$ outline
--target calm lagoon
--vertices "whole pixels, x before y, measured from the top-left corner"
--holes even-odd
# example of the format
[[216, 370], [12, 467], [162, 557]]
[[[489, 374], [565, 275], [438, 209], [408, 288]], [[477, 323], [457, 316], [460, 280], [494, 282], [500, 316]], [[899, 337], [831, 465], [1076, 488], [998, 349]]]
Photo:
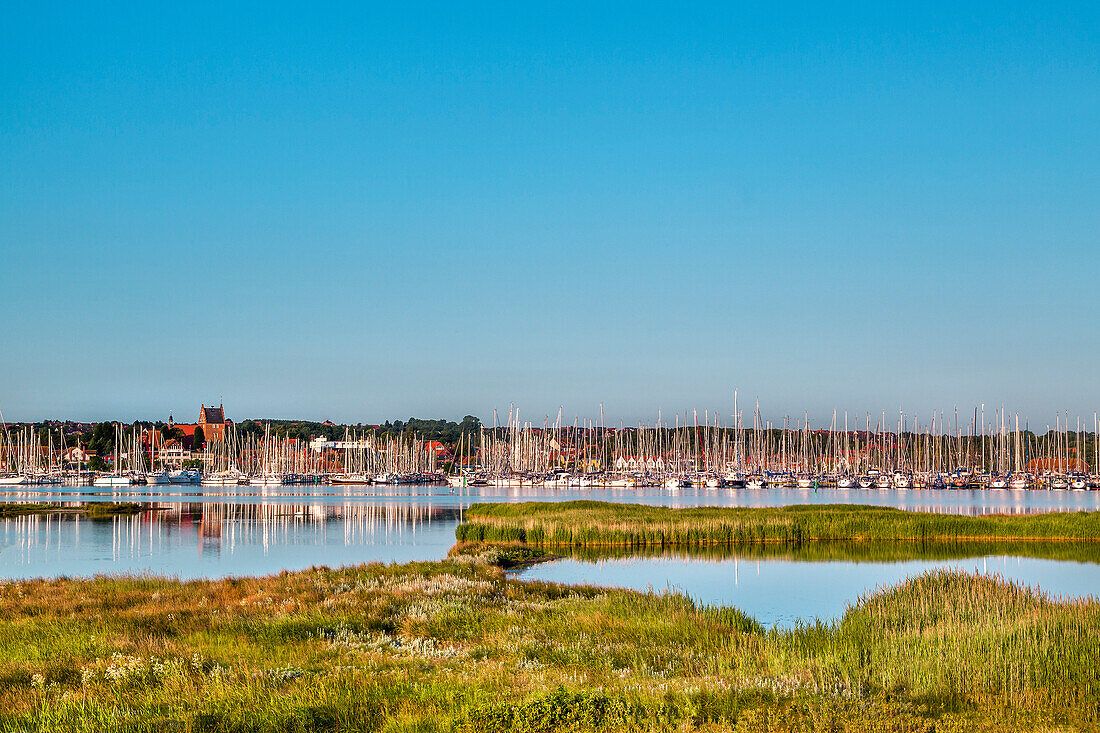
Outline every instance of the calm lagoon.
[[[700, 505], [771, 506], [799, 503], [854, 503], [887, 505], [911, 510], [971, 514], [1100, 510], [1100, 492], [781, 490], [744, 491], [685, 489], [671, 494], [660, 489], [612, 491], [485, 488], [453, 494], [446, 486], [342, 487], [310, 486], [261, 491], [244, 486], [240, 492], [204, 493], [200, 487], [166, 487], [168, 491], [76, 489], [6, 492], [0, 501], [138, 501], [148, 504], [149, 512], [94, 520], [70, 514], [46, 514], [0, 520], [0, 579], [114, 574], [156, 574], [184, 579], [260, 575], [324, 565], [332, 567], [372, 562], [402, 562], [442, 559], [454, 542], [454, 532], [467, 506], [475, 502], [592, 499], [683, 507]], [[1064, 548], [1055, 554], [1027, 550], [1026, 555], [949, 553], [923, 559], [918, 552], [905, 552], [896, 558], [868, 553], [867, 558], [822, 559], [821, 553], [803, 558], [796, 553], [697, 556], [677, 554], [617, 557], [569, 557], [523, 570], [517, 578], [683, 592], [702, 602], [737, 606], [766, 624], [792, 625], [801, 620], [836, 618], [861, 595], [933, 568], [948, 567], [997, 574], [1060, 596], [1100, 595], [1100, 552], [1090, 549], [1078, 555]]]

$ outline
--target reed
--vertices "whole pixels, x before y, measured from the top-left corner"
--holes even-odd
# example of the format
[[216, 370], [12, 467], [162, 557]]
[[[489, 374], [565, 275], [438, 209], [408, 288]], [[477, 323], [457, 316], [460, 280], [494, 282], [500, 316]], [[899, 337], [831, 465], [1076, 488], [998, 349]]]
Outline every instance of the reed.
[[79, 506], [55, 503], [0, 503], [0, 519], [32, 515], [55, 514], [78, 514], [92, 518], [139, 514], [148, 511], [157, 511], [146, 504], [135, 502], [91, 502]]
[[268, 577], [191, 582], [133, 577], [0, 582], [0, 730], [75, 731], [411, 731], [764, 730], [926, 731], [1095, 730], [1100, 723], [1100, 604], [1093, 600], [1065, 602], [992, 578], [949, 572], [931, 573], [861, 598], [835, 623], [814, 622], [792, 630], [766, 630], [734, 608], [701, 606], [685, 596], [517, 581], [475, 556], [461, 554], [441, 562], [288, 572]]
[[797, 545], [809, 542], [846, 540], [877, 541], [959, 542], [1002, 540], [1026, 540], [1100, 542], [1100, 512], [1054, 512], [1032, 515], [990, 515], [978, 517], [906, 511], [885, 507], [854, 505], [808, 505], [767, 508], [707, 507], [677, 509], [653, 506], [586, 501], [476, 504], [467, 509], [466, 521], [455, 532], [460, 541], [489, 542], [519, 542], [534, 546], [571, 547], [617, 546], [622, 547], [667, 546], [687, 547], [726, 546], [766, 543]]
[[[557, 546], [548, 558], [569, 557], [589, 561], [617, 558], [642, 558], [675, 557], [721, 561], [738, 559], [743, 561], [778, 560], [794, 562], [891, 562], [960, 560], [996, 556], [1007, 556], [1082, 563], [1100, 563], [1100, 542], [1013, 540], [927, 541], [876, 541], [822, 540], [798, 544], [778, 543], [745, 543], [733, 545], [645, 545], [633, 547], [617, 545]], [[524, 547], [533, 552], [548, 552], [539, 547], [514, 543], [513, 547]], [[472, 547], [487, 548], [496, 547], [491, 543], [469, 543]]]

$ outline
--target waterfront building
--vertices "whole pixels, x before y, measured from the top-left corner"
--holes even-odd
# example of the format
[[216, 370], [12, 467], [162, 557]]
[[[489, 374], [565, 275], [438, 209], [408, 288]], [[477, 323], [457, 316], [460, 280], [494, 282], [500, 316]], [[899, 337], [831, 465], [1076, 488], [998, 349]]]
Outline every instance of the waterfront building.
[[[191, 451], [201, 451], [204, 446], [192, 444], [197, 429], [201, 427], [205, 442], [225, 441], [226, 429], [233, 422], [224, 417], [224, 405], [206, 407], [203, 403], [200, 407], [199, 420], [193, 424], [184, 424], [174, 423], [172, 416], [169, 417], [168, 426], [179, 430], [184, 437], [183, 447], [190, 446]], [[160, 438], [154, 438], [159, 445]]]
[[172, 438], [163, 443], [158, 453], [158, 456], [163, 465], [181, 466], [184, 460], [190, 459], [192, 456], [191, 452], [185, 449], [180, 439]]
[[80, 446], [76, 446], [65, 449], [63, 456], [63, 460], [67, 463], [82, 463], [86, 462], [96, 455], [96, 451], [92, 451]]
[[217, 407], [201, 405], [198, 426], [202, 428], [207, 441], [224, 441], [226, 425], [231, 423], [224, 418], [224, 408], [221, 404]]

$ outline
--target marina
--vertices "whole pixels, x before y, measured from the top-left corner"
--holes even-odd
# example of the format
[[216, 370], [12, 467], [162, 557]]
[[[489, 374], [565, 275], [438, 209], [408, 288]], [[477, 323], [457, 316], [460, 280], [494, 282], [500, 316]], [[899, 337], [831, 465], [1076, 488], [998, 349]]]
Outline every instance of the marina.
[[[14, 427], [0, 431], [0, 486], [90, 486], [105, 487], [195, 485], [216, 489], [238, 486], [278, 487], [292, 485], [448, 485], [456, 489], [473, 487], [579, 489], [703, 488], [713, 490], [798, 488], [805, 491], [826, 488], [896, 491], [929, 489], [1100, 491], [1100, 421], [1094, 412], [1090, 431], [1080, 417], [1071, 429], [1069, 414], [1056, 416], [1055, 424], [1038, 433], [1002, 408], [988, 420], [982, 407], [968, 420], [933, 412], [924, 424], [900, 412], [894, 425], [885, 416], [856, 418], [834, 412], [829, 427], [813, 428], [807, 415], [793, 422], [786, 417], [780, 426], [763, 419], [757, 405], [747, 426], [735, 396], [732, 417], [726, 424], [716, 410], [690, 411], [668, 423], [659, 416], [654, 425], [608, 426], [602, 418], [564, 424], [561, 413], [537, 426], [521, 419], [518, 409], [510, 408], [505, 425], [481, 426], [448, 444], [423, 438], [415, 432], [345, 427], [342, 440], [293, 438], [268, 423], [243, 432], [217, 408], [218, 423], [203, 423], [216, 437], [187, 448], [171, 434], [186, 435], [170, 422], [158, 428], [151, 423], [109, 424], [111, 455], [93, 457], [109, 465], [108, 470], [91, 470], [86, 446], [66, 444], [65, 431]], [[200, 422], [209, 419], [204, 405]]]

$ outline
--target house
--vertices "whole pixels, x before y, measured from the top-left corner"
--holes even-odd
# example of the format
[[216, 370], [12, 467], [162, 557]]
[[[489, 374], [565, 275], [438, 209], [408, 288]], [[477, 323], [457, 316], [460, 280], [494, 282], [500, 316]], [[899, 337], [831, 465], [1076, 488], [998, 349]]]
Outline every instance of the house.
[[451, 456], [451, 450], [438, 441], [426, 441], [424, 445], [425, 451], [435, 453], [437, 457], [441, 457], [446, 458]]
[[63, 454], [63, 460], [67, 463], [83, 463], [89, 460], [96, 455], [96, 452], [88, 450], [79, 446], [75, 446], [65, 450]]
[[158, 457], [164, 465], [174, 465], [178, 466], [182, 465], [183, 461], [191, 458], [191, 453], [185, 449], [182, 443], [179, 439], [173, 438], [163, 443], [158, 453]]
[[1086, 462], [1079, 458], [1063, 458], [1059, 459], [1049, 458], [1036, 458], [1029, 461], [1027, 465], [1027, 471], [1034, 475], [1049, 473], [1063, 473], [1067, 472], [1082, 473], [1089, 473], [1089, 466]]

